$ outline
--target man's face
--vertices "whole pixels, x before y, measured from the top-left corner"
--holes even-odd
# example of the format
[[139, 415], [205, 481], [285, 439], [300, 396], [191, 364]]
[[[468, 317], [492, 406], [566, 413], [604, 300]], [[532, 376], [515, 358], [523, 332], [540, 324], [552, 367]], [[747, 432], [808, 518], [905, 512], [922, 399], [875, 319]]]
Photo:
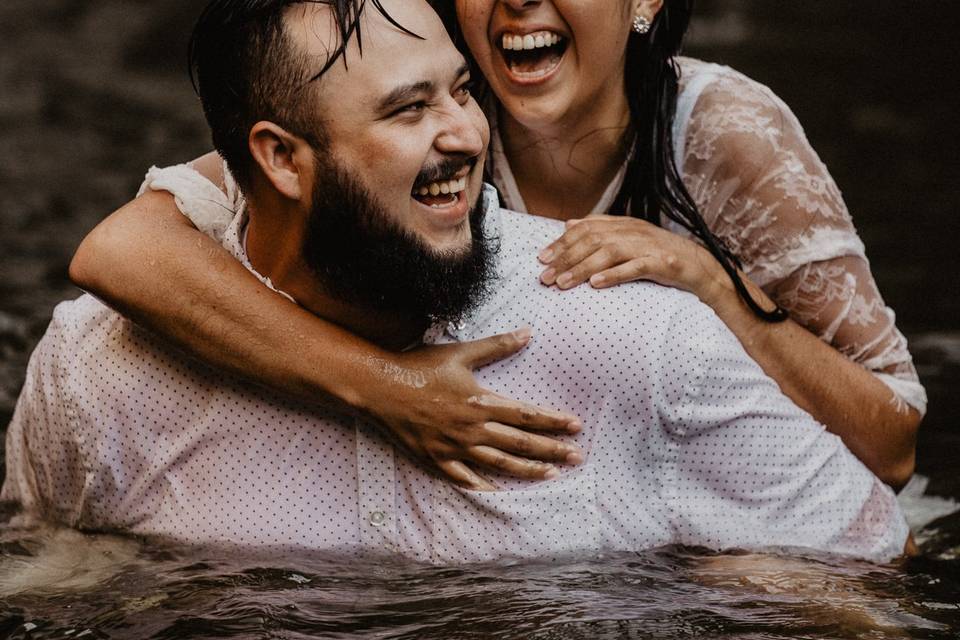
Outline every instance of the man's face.
[[[369, 198], [401, 229], [433, 251], [448, 254], [468, 251], [471, 245], [470, 210], [481, 194], [483, 159], [489, 138], [488, 124], [468, 89], [469, 76], [464, 58], [451, 42], [441, 22], [425, 0], [384, 0], [383, 6], [392, 18], [424, 39], [418, 39], [398, 29], [369, 3], [361, 21], [363, 47], [362, 57], [355, 36], [350, 40], [345, 60], [341, 59], [320, 78], [318, 112], [323, 114], [323, 128], [329, 145], [323, 152], [368, 194]], [[329, 10], [308, 2], [287, 15], [290, 38], [323, 63], [335, 43]]]

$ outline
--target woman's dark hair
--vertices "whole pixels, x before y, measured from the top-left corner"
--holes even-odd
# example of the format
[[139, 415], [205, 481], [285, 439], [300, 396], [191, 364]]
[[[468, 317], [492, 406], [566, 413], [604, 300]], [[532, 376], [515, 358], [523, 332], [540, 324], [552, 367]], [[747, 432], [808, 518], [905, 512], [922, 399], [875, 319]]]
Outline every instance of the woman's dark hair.
[[[679, 67], [674, 59], [680, 52], [692, 13], [694, 0], [666, 0], [647, 34], [631, 33], [626, 52], [625, 91], [629, 105], [632, 127], [626, 134], [633, 137], [623, 184], [611, 208], [611, 214], [626, 213], [659, 226], [662, 214], [688, 231], [702, 243], [718, 261], [731, 279], [739, 295], [758, 317], [769, 322], [781, 322], [789, 316], [779, 305], [772, 311], [765, 310], [749, 293], [739, 273], [740, 262], [710, 230], [682, 181], [675, 159], [673, 133], [679, 87]], [[455, 42], [473, 66], [473, 77], [478, 80], [482, 76], [467, 48], [457, 22], [453, 0], [433, 0], [433, 5], [445, 22]], [[489, 96], [489, 86], [480, 85], [477, 98], [483, 100]]]

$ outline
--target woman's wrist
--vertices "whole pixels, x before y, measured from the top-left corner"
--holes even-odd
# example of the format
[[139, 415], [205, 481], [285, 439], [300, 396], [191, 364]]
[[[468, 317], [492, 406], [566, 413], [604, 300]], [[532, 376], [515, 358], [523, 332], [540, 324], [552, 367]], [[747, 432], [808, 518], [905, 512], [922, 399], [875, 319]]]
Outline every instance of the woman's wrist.
[[707, 249], [700, 245], [690, 242], [696, 246], [694, 258], [688, 264], [695, 265], [696, 273], [692, 281], [692, 285], [688, 290], [696, 295], [705, 304], [711, 307], [719, 316], [731, 300], [736, 300], [737, 292], [730, 277], [719, 263]]

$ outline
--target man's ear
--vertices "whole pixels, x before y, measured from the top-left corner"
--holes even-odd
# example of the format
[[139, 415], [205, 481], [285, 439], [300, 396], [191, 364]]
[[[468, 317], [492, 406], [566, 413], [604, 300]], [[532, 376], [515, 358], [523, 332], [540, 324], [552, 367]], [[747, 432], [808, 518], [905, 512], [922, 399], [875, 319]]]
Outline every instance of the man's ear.
[[638, 16], [643, 17], [652, 22], [659, 13], [663, 6], [665, 0], [634, 0], [634, 16]]
[[313, 157], [312, 149], [305, 140], [288, 132], [280, 126], [268, 121], [260, 121], [251, 128], [248, 143], [251, 154], [264, 176], [280, 194], [292, 200], [301, 200], [305, 184], [302, 179], [312, 175], [312, 167], [308, 166]]

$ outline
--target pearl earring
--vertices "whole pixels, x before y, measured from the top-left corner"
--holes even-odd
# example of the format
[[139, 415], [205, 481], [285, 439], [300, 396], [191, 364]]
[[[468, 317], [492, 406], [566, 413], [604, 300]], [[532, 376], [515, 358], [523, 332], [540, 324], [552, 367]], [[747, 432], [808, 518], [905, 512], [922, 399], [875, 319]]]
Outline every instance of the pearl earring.
[[632, 28], [633, 32], [643, 35], [647, 34], [651, 30], [652, 24], [647, 18], [638, 15], [633, 19]]

